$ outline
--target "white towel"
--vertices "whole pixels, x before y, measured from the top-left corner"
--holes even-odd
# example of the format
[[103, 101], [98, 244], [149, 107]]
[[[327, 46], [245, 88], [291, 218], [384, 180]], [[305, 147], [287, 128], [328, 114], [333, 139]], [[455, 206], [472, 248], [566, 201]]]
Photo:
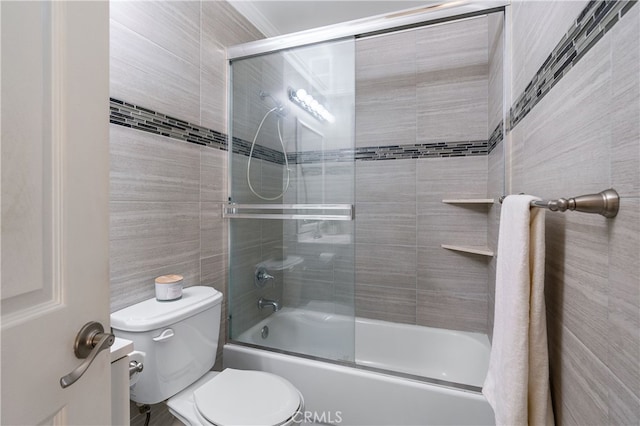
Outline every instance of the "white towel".
[[549, 374], [544, 289], [545, 243], [544, 234], [545, 209], [530, 208], [530, 202], [538, 198], [525, 195], [513, 195], [504, 199], [501, 212], [499, 235], [495, 297], [494, 327], [489, 369], [483, 388], [483, 393], [494, 410], [497, 425], [554, 425], [549, 385]]

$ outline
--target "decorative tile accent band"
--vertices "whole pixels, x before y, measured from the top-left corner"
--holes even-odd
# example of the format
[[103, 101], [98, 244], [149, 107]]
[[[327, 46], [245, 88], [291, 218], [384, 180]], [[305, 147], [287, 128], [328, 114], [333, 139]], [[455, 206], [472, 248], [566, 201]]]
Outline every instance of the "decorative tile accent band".
[[488, 155], [488, 140], [477, 140], [475, 141], [443, 142], [403, 145], [396, 145], [375, 147], [361, 148], [356, 149], [355, 156], [356, 161], [369, 161], [420, 158], [478, 156], [479, 155]]
[[[125, 102], [114, 98], [110, 98], [110, 122], [119, 125], [184, 141], [222, 150], [228, 150], [228, 138], [226, 134], [191, 123], [136, 105]], [[281, 152], [257, 144], [254, 148], [253, 157], [280, 164], [284, 164], [284, 156]], [[234, 137], [233, 152], [248, 156], [251, 148], [251, 143]]]
[[489, 138], [488, 143], [488, 153], [490, 154], [503, 139], [503, 121], [501, 121], [494, 130]]
[[592, 0], [587, 4], [569, 30], [549, 55], [521, 95], [516, 100], [510, 111], [510, 129], [514, 128], [551, 89], [628, 11], [632, 7], [636, 4], [637, 0], [628, 1], [616, 0]]
[[227, 150], [227, 135], [207, 128], [203, 127], [136, 105], [131, 104], [114, 98], [110, 98], [110, 122], [119, 125], [160, 135], [218, 149]]
[[[485, 140], [475, 141], [443, 142], [405, 145], [392, 145], [328, 151], [308, 151], [287, 153], [287, 160], [291, 163], [311, 163], [323, 161], [369, 161], [420, 158], [453, 157], [487, 155], [490, 151], [490, 142]], [[222, 133], [129, 103], [110, 97], [110, 122], [115, 124], [217, 149], [228, 150], [228, 136]], [[255, 145], [252, 157], [278, 164], [285, 164], [283, 152], [260, 145]], [[233, 137], [233, 152], [248, 156], [251, 148], [251, 142]], [[500, 124], [491, 137], [501, 139], [502, 133]], [[500, 141], [495, 140], [493, 147]]]
[[476, 156], [488, 154], [488, 143], [485, 139], [479, 141], [445, 142], [399, 145], [394, 145], [323, 151], [305, 151], [286, 154], [290, 163], [303, 164], [322, 162], [374, 161], [389, 160], [414, 159], [420, 158]]
[[[278, 164], [285, 165], [284, 156], [282, 152], [257, 144], [256, 144], [253, 151], [252, 156], [255, 159], [259, 159]], [[251, 151], [251, 142], [233, 137], [233, 153], [240, 154], [248, 157]]]

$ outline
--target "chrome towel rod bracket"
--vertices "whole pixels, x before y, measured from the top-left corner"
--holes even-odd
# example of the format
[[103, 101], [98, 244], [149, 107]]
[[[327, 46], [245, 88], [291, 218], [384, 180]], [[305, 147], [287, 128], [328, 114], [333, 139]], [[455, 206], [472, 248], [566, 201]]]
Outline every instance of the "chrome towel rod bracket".
[[[558, 211], [563, 212], [567, 210], [599, 214], [607, 218], [613, 218], [618, 214], [620, 201], [619, 194], [613, 189], [608, 189], [595, 194], [591, 194], [583, 195], [567, 199], [561, 198], [554, 200], [531, 201], [531, 207], [547, 208], [552, 211]], [[506, 196], [503, 196], [499, 200], [501, 204]]]

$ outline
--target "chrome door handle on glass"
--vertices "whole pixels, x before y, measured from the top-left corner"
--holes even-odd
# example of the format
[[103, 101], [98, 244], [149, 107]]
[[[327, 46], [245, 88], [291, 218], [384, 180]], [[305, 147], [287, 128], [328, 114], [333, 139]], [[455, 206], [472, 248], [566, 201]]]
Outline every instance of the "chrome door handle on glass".
[[89, 322], [82, 327], [76, 337], [74, 345], [74, 352], [77, 358], [85, 360], [81, 364], [70, 373], [60, 379], [60, 384], [62, 388], [66, 388], [76, 382], [85, 372], [99, 353], [103, 350], [108, 348], [115, 342], [115, 336], [110, 333], [105, 333], [102, 325], [97, 322]]

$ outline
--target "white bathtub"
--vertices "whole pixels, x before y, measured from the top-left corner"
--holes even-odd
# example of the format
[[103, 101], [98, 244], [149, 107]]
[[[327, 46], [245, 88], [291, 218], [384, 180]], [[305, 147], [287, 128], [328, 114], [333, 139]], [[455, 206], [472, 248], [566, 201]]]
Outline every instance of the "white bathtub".
[[[493, 411], [479, 391], [488, 366], [489, 342], [485, 335], [452, 331], [366, 319], [356, 318], [355, 329], [355, 358], [358, 368], [229, 343], [224, 346], [224, 367], [269, 371], [287, 378], [301, 391], [305, 398], [306, 410], [315, 422], [349, 425], [465, 425], [494, 424]], [[317, 357], [342, 358], [335, 342], [326, 331], [332, 326], [343, 331], [344, 344], [353, 346], [353, 324], [347, 317], [298, 309], [284, 308], [241, 335], [238, 340], [246, 343], [276, 347], [285, 351], [313, 354]], [[431, 377], [442, 381], [465, 384], [466, 386], [446, 386], [417, 379], [411, 376]], [[261, 338], [261, 329], [266, 325], [270, 328], [269, 337]], [[405, 375], [390, 374], [370, 368], [395, 371]]]
[[482, 387], [489, 365], [490, 344], [487, 335], [478, 333], [464, 332], [360, 318], [356, 318], [355, 329], [355, 352], [357, 364], [431, 378], [478, 387]]

